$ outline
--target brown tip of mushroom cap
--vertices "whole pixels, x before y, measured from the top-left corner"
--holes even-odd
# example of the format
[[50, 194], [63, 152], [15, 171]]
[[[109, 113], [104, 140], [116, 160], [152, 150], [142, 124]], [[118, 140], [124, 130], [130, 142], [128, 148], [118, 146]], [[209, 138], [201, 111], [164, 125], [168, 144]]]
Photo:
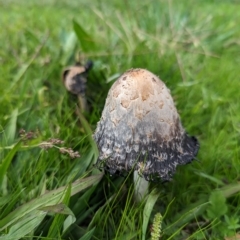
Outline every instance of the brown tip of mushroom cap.
[[121, 76], [113, 85], [109, 91], [101, 118], [94, 134], [94, 138], [98, 146], [100, 154], [97, 165], [101, 168], [103, 167], [112, 174], [128, 172], [133, 169], [138, 171], [147, 180], [155, 180], [160, 179], [164, 181], [171, 179], [176, 170], [177, 165], [182, 165], [191, 162], [195, 157], [200, 147], [196, 138], [188, 136], [182, 126], [170, 92], [166, 86], [157, 76], [145, 69], [130, 69]]

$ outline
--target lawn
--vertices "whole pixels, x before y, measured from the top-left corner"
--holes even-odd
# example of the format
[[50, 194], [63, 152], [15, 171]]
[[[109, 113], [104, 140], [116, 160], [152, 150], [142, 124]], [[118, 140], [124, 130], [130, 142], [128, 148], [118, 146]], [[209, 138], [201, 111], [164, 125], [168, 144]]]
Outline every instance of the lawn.
[[[159, 239], [223, 239], [227, 240], [240, 239], [240, 102], [239, 98], [240, 80], [239, 74], [240, 56], [240, 3], [236, 0], [194, 0], [108, 1], [26, 0], [0, 0], [0, 196], [0, 240], [33, 239], [69, 239], [74, 240], [101, 239], [150, 239], [154, 240]], [[189, 134], [198, 137], [200, 148], [197, 159], [190, 164], [178, 167], [172, 181], [164, 183], [151, 183], [148, 195], [140, 202], [134, 201], [132, 176], [111, 176], [100, 171], [94, 165], [99, 155], [92, 135], [100, 118], [108, 91], [116, 79], [129, 68], [145, 68], [160, 77], [171, 91], [183, 125]], [[77, 111], [77, 99], [66, 91], [61, 80], [61, 73], [66, 66], [74, 65], [78, 60], [83, 64], [92, 59], [94, 65], [88, 76], [86, 95], [90, 111], [83, 113]]]

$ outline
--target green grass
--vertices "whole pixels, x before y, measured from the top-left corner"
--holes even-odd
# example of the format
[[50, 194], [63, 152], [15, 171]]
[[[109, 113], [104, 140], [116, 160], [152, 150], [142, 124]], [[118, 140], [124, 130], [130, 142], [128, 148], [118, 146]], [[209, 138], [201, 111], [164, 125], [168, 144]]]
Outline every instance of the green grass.
[[[161, 212], [162, 239], [235, 239], [240, 229], [240, 184], [240, 114], [239, 91], [240, 87], [239, 68], [240, 62], [239, 39], [240, 5], [238, 1], [211, 0], [179, 1], [174, 0], [128, 1], [65, 1], [35, 1], [0, 1], [0, 165], [0, 239], [85, 239], [151, 239], [151, 227], [155, 215]], [[96, 147], [91, 137], [104, 105], [108, 90], [118, 75], [133, 67], [145, 68], [153, 72], [163, 80], [171, 90], [184, 127], [192, 135], [197, 136], [201, 145], [197, 160], [186, 166], [179, 166], [172, 182], [151, 184], [151, 194], [139, 204], [133, 203], [133, 189], [131, 178], [103, 176], [93, 167], [97, 157]], [[91, 106], [91, 112], [82, 116], [76, 115], [76, 101], [66, 93], [61, 81], [61, 72], [64, 67], [72, 64], [80, 58], [83, 62], [90, 58], [94, 63], [94, 67], [89, 76], [87, 94], [88, 101]], [[41, 148], [41, 144], [53, 138], [61, 139], [65, 143], [46, 149]], [[73, 159], [59, 151], [60, 147], [71, 148], [82, 156]], [[19, 129], [34, 133], [34, 139], [20, 140]]]

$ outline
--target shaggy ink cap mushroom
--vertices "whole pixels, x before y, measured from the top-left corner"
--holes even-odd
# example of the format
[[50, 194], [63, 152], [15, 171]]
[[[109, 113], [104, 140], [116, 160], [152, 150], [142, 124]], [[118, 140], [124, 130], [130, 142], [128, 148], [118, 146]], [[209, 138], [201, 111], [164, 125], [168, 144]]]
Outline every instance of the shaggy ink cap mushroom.
[[199, 146], [197, 139], [188, 135], [182, 126], [180, 119], [169, 90], [163, 82], [156, 76], [152, 73], [144, 69], [130, 69], [122, 75], [119, 78], [112, 86], [108, 94], [100, 121], [98, 122], [94, 137], [99, 149], [99, 156], [97, 166], [106, 170], [111, 174], [128, 172], [132, 170], [136, 171], [148, 181], [154, 181], [158, 180], [167, 181], [171, 179], [176, 170], [177, 165], [183, 165], [192, 161], [198, 152]]
[[73, 94], [77, 95], [81, 94], [85, 94], [86, 88], [87, 77], [88, 71], [92, 68], [93, 64], [92, 61], [88, 61], [84, 66], [82, 66], [79, 64], [77, 64], [74, 66], [67, 67], [63, 72], [62, 75], [62, 79], [65, 86], [67, 90]]
[[85, 96], [86, 91], [87, 75], [89, 71], [92, 67], [93, 65], [92, 61], [88, 61], [84, 66], [77, 64], [74, 66], [67, 67], [63, 72], [62, 75], [62, 79], [66, 89], [71, 93], [78, 96], [79, 101], [81, 109], [85, 111], [87, 111], [87, 102]]

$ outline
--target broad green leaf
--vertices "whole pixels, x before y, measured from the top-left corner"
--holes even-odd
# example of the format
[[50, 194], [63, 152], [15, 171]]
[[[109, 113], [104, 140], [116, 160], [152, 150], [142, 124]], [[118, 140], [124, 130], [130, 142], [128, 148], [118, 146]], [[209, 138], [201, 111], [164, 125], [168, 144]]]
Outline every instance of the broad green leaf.
[[[14, 225], [21, 218], [30, 213], [34, 210], [47, 206], [56, 204], [62, 202], [64, 197], [64, 194], [68, 186], [64, 186], [57, 189], [51, 191], [23, 205], [16, 209], [5, 217], [5, 218], [0, 220], [0, 231], [1, 231], [11, 225]], [[73, 183], [72, 182], [71, 196], [81, 191], [94, 184], [98, 183], [101, 178], [102, 178], [102, 174], [98, 174], [100, 175], [96, 175], [88, 177], [87, 178], [78, 180]]]
[[227, 212], [227, 208], [226, 199], [221, 191], [215, 191], [213, 192], [212, 192], [209, 199], [210, 203], [210, 206], [208, 206], [207, 213], [208, 218], [212, 219], [221, 217], [222, 216]]
[[61, 65], [64, 66], [66, 65], [73, 54], [75, 49], [77, 40], [76, 38], [76, 34], [73, 32], [69, 33], [65, 32], [63, 32], [62, 42], [62, 52], [63, 50], [62, 56], [60, 60]]
[[157, 189], [153, 189], [153, 190], [149, 195], [146, 202], [143, 212], [143, 216], [142, 233], [142, 240], [145, 240], [146, 238], [146, 233], [151, 213], [156, 202], [159, 196], [159, 192], [158, 194]]
[[81, 25], [74, 20], [73, 21], [73, 27], [76, 34], [81, 45], [83, 51], [87, 53], [96, 51], [98, 48], [96, 46], [94, 41], [91, 37], [84, 29]]

